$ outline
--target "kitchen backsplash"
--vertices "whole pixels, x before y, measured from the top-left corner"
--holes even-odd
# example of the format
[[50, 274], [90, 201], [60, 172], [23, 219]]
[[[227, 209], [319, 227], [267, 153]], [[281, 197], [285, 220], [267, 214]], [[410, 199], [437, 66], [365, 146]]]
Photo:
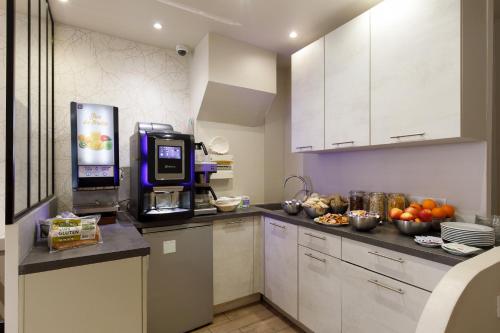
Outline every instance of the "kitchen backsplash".
[[[57, 24], [55, 30], [55, 153], [56, 194], [59, 200], [59, 209], [70, 209], [72, 204], [70, 126], [70, 101], [111, 105], [119, 107], [120, 166], [127, 168], [129, 164], [129, 138], [137, 121], [147, 121], [172, 124], [176, 130], [188, 133], [193, 133], [192, 116], [189, 112], [189, 70], [188, 59], [177, 56], [176, 51], [146, 45], [70, 26]], [[125, 195], [129, 191], [119, 191]]]

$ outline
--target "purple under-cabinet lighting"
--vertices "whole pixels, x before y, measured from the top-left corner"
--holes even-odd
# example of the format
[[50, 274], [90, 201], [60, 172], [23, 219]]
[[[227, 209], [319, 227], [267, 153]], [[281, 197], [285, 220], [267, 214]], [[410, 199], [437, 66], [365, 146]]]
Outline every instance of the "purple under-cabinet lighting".
[[148, 166], [147, 162], [148, 152], [148, 138], [146, 134], [140, 134], [141, 148], [141, 182], [143, 186], [152, 186], [148, 179]]

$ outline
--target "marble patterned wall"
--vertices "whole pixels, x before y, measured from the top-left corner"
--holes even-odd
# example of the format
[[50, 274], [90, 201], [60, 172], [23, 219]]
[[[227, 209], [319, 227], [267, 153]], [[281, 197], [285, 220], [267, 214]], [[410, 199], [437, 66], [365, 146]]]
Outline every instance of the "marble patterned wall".
[[[188, 57], [178, 57], [175, 51], [146, 45], [70, 26], [56, 24], [55, 31], [55, 179], [56, 192], [59, 200], [59, 209], [70, 209], [72, 204], [70, 131], [70, 101], [111, 105], [119, 107], [120, 166], [127, 168], [129, 164], [129, 137], [133, 133], [136, 122], [142, 121], [172, 124], [176, 130], [187, 133], [193, 133], [192, 117], [189, 106], [189, 70]], [[128, 193], [128, 188], [119, 191]]]

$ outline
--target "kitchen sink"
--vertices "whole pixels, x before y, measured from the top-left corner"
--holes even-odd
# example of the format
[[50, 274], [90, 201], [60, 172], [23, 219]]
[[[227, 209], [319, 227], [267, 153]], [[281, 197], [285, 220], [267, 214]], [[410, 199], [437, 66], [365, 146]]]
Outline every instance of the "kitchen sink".
[[282, 210], [281, 203], [269, 203], [265, 204], [258, 204], [254, 206], [265, 209], [274, 211], [281, 210]]

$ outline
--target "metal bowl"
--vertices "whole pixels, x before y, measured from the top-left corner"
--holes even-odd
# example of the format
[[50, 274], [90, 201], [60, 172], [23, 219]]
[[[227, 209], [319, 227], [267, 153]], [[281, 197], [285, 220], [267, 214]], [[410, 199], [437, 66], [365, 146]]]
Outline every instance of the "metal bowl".
[[324, 208], [306, 207], [308, 206], [304, 207], [303, 206], [304, 210], [309, 218], [313, 219], [320, 216], [324, 215], [328, 212], [328, 208]]
[[293, 199], [295, 200], [289, 200], [282, 202], [282, 207], [285, 212], [290, 215], [297, 215], [302, 209], [302, 205], [301, 201], [297, 200]]
[[345, 214], [348, 208], [348, 203], [344, 204], [346, 205], [338, 206], [331, 206], [331, 213], [336, 214]]
[[411, 221], [395, 220], [394, 222], [401, 233], [412, 236], [414, 235], [418, 235], [427, 233], [431, 228], [433, 223], [429, 222], [419, 222]]
[[355, 229], [359, 231], [368, 231], [374, 229], [379, 223], [379, 217], [377, 216], [364, 216], [350, 215], [349, 218], [349, 222], [352, 226]]

